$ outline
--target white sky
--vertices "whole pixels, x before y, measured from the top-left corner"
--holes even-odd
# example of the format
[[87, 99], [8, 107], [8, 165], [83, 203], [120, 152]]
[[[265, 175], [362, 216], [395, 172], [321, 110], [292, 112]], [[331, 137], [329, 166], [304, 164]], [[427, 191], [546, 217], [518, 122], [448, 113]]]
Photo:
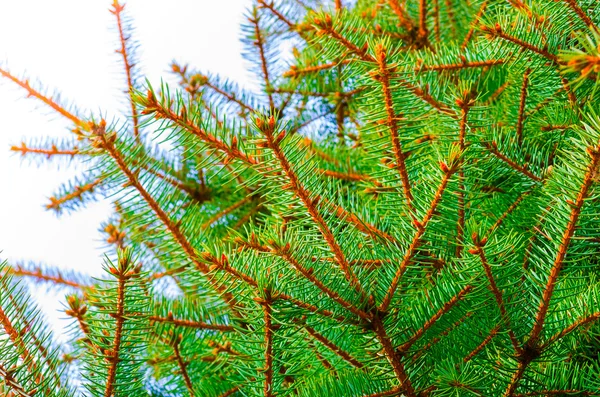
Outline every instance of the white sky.
[[[96, 203], [85, 209], [58, 217], [43, 207], [61, 184], [77, 173], [72, 165], [58, 167], [39, 166], [8, 150], [24, 140], [68, 136], [69, 124], [42, 106], [36, 100], [24, 98], [24, 91], [0, 77], [0, 252], [0, 259], [37, 261], [99, 275], [102, 259], [99, 223], [106, 219], [110, 208], [108, 202]], [[128, 109], [122, 92], [125, 88], [120, 56], [114, 52], [118, 45], [118, 36], [113, 15], [108, 10], [112, 0], [62, 0], [58, 2], [43, 0], [0, 0], [0, 62], [18, 77], [25, 73], [32, 81], [41, 81], [48, 91], [58, 90], [63, 98], [83, 110], [101, 111], [110, 117], [119, 115], [119, 109]], [[162, 78], [173, 81], [168, 72], [170, 62], [174, 59], [204, 71], [215, 72], [243, 84], [248, 84], [249, 78], [241, 55], [242, 49], [239, 43], [240, 25], [249, 0], [129, 0], [126, 7], [135, 27], [134, 37], [140, 45], [139, 57], [142, 73], [156, 85]], [[50, 303], [56, 298], [48, 296], [43, 306], [49, 317], [57, 317], [60, 304]]]

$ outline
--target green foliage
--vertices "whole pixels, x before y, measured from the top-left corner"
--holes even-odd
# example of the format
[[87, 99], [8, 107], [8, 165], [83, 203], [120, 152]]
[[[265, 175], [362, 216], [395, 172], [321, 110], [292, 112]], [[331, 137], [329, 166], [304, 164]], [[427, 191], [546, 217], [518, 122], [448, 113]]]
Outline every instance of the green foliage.
[[[244, 92], [231, 82], [173, 63], [181, 87], [137, 85], [124, 29], [119, 25], [131, 110], [129, 119], [109, 125], [102, 119], [82, 118], [2, 69], [1, 73], [75, 123], [76, 149], [65, 143], [47, 148], [14, 147], [24, 155], [69, 156], [87, 160], [82, 185], [68, 186], [48, 207], [74, 209], [101, 194], [115, 201], [115, 213], [104, 225], [110, 258], [107, 280], [88, 280], [41, 269], [16, 267], [4, 273], [64, 284], [77, 291], [68, 298], [67, 314], [74, 318], [75, 342], [63, 360], [54, 355], [38, 357], [44, 351], [27, 335], [22, 343], [36, 355], [30, 360], [18, 341], [5, 337], [0, 369], [29, 362], [60, 377], [52, 368], [67, 365], [89, 395], [98, 396], [429, 396], [600, 396], [599, 340], [600, 286], [598, 279], [599, 231], [600, 120], [597, 88], [600, 8], [594, 0], [537, 1], [453, 0], [323, 2], [256, 0], [243, 27], [245, 50], [261, 92]], [[18, 372], [1, 374], [5, 387], [17, 394], [36, 388], [44, 395], [60, 395], [58, 386]], [[0, 304], [10, 322], [21, 314], [7, 311], [4, 297]], [[115, 16], [124, 9], [115, 1]]]

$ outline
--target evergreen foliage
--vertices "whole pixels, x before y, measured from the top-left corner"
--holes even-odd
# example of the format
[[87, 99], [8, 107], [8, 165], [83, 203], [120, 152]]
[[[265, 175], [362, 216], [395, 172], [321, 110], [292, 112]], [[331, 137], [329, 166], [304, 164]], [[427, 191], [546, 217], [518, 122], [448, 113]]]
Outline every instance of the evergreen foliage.
[[[600, 60], [600, 7], [596, 0], [335, 0], [256, 0], [243, 27], [245, 54], [259, 83], [260, 92], [245, 92], [229, 81], [173, 63], [180, 87], [153, 87], [137, 78], [130, 29], [118, 0], [111, 8], [116, 17], [128, 91], [128, 119], [110, 124], [94, 115], [71, 109], [2, 68], [1, 73], [73, 123], [73, 140], [12, 147], [27, 157], [84, 159], [85, 173], [59, 190], [47, 207], [59, 211], [74, 210], [98, 196], [112, 197], [115, 213], [103, 226], [108, 247], [105, 278], [98, 281], [36, 265], [5, 265], [0, 290], [0, 376], [6, 396], [67, 396], [78, 391], [90, 396], [522, 396], [600, 396], [600, 286], [599, 282], [600, 144], [599, 84]], [[66, 315], [73, 317], [73, 345], [61, 348], [54, 346], [17, 280], [22, 276], [68, 288]]]

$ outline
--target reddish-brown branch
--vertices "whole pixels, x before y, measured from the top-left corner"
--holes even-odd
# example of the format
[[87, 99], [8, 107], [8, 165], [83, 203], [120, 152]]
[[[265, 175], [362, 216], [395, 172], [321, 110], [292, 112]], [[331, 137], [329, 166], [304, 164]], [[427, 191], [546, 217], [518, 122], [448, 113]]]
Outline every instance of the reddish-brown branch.
[[228, 397], [232, 395], [238, 391], [239, 391], [239, 387], [237, 386], [236, 386], [224, 392], [223, 394], [219, 395], [219, 397]]
[[586, 26], [592, 29], [597, 33], [600, 33], [600, 31], [598, 28], [591, 19], [581, 8], [577, 3], [576, 0], [564, 0], [564, 1], [578, 16], [584, 23]]
[[253, 17], [248, 19], [250, 23], [254, 25], [255, 40], [254, 43], [258, 49], [261, 63], [261, 67], [266, 90], [269, 101], [270, 108], [274, 110], [275, 106], [273, 96], [271, 92], [271, 85], [269, 72], [268, 67], [267, 59], [265, 53], [265, 45], [263, 37], [260, 29], [258, 13], [256, 9], [254, 9]]
[[412, 360], [413, 364], [416, 361], [423, 355], [430, 351], [432, 347], [440, 341], [442, 337], [446, 336], [453, 330], [457, 328], [465, 321], [475, 313], [471, 312], [467, 312], [466, 314], [442, 332], [437, 336], [433, 338], [424, 346], [417, 351], [412, 356]]
[[470, 26], [471, 26], [461, 46], [461, 49], [464, 50], [467, 46], [471, 40], [474, 33], [475, 28], [479, 22], [482, 16], [486, 9], [487, 5], [487, 1], [484, 1], [481, 6], [473, 21], [471, 22]]
[[103, 181], [102, 177], [94, 181], [81, 186], [75, 186], [74, 191], [65, 195], [61, 197], [50, 197], [50, 203], [46, 205], [46, 209], [52, 209], [58, 211], [62, 205], [72, 200], [78, 199], [83, 201], [83, 194], [88, 193], [92, 193]]
[[272, 316], [272, 312], [270, 296], [269, 295], [262, 305], [264, 311], [265, 333], [265, 365], [264, 369], [265, 373], [264, 392], [264, 397], [269, 397], [273, 396], [273, 335]]
[[487, 278], [493, 295], [500, 312], [503, 321], [506, 325], [508, 329], [508, 334], [514, 349], [517, 354], [520, 354], [522, 350], [518, 341], [512, 329], [508, 313], [506, 309], [502, 293], [497, 285], [490, 266], [484, 251], [485, 240], [479, 240], [478, 236], [474, 233], [473, 237], [475, 248], [468, 251], [471, 253], [478, 255]]
[[11, 267], [7, 267], [7, 271], [11, 274], [22, 277], [22, 276], [29, 277], [33, 278], [39, 281], [45, 281], [67, 286], [79, 289], [84, 289], [90, 287], [87, 285], [83, 285], [76, 281], [67, 279], [63, 274], [59, 272], [55, 275], [44, 274], [42, 270], [39, 268], [32, 270], [25, 269], [18, 265]]
[[451, 108], [444, 104], [438, 101], [430, 95], [428, 91], [416, 86], [409, 82], [403, 79], [398, 80], [399, 84], [400, 84], [414, 95], [422, 100], [427, 103], [441, 113], [454, 117], [456, 117], [455, 112]]
[[231, 213], [237, 209], [241, 207], [252, 200], [254, 199], [252, 195], [247, 196], [228, 207], [223, 209], [213, 216], [208, 220], [202, 224], [201, 229], [205, 229], [209, 228], [212, 224], [216, 222], [220, 219]]
[[[219, 260], [211, 254], [207, 252], [205, 252], [200, 255], [205, 261], [211, 264], [210, 270], [219, 269], [224, 271], [237, 279], [242, 281], [254, 289], [258, 289], [258, 282], [247, 275], [231, 267], [226, 256], [222, 255], [221, 260]], [[341, 321], [353, 323], [351, 320], [341, 316], [337, 316], [331, 311], [321, 309], [313, 305], [300, 300], [289, 295], [278, 291], [272, 291], [271, 295], [273, 299], [280, 299], [288, 301], [295, 305], [313, 313], [319, 314], [328, 317]]]
[[336, 68], [339, 65], [343, 65], [348, 64], [353, 61], [350, 59], [346, 59], [341, 61], [325, 64], [313, 66], [309, 66], [301, 69], [299, 69], [294, 65], [291, 66], [290, 70], [284, 73], [282, 77], [297, 77], [302, 75]]
[[319, 352], [314, 343], [312, 340], [308, 340], [308, 343], [314, 352], [317, 358], [325, 368], [335, 373], [335, 369], [331, 363]]
[[401, 387], [395, 387], [391, 389], [386, 391], [381, 392], [377, 392], [372, 394], [361, 396], [364, 397], [386, 397], [399, 396], [403, 393], [403, 388]]
[[473, 68], [483, 68], [498, 65], [504, 64], [506, 60], [502, 59], [494, 59], [490, 60], [468, 62], [465, 59], [465, 61], [458, 63], [448, 64], [428, 65], [424, 65], [418, 66], [414, 68], [415, 73], [430, 71], [438, 71], [459, 70]]
[[258, 162], [254, 157], [244, 154], [234, 145], [229, 146], [215, 136], [199, 127], [185, 116], [176, 114], [172, 109], [162, 106], [157, 100], [153, 93], [149, 91], [148, 96], [142, 103], [145, 107], [144, 114], [156, 113], [161, 117], [169, 120], [196, 136], [212, 148], [218, 150], [226, 155], [228, 159], [237, 159], [251, 165], [256, 165]]
[[87, 123], [57, 103], [53, 98], [45, 96], [40, 92], [32, 88], [27, 80], [21, 80], [14, 76], [6, 70], [0, 68], [0, 75], [1, 75], [9, 79], [27, 91], [28, 96], [35, 97], [47, 105], [55, 111], [71, 121], [83, 130], [87, 131], [89, 129]]
[[410, 32], [414, 29], [415, 25], [406, 11], [403, 4], [402, 4], [397, 0], [387, 0], [389, 5], [397, 16], [399, 20], [399, 24], [408, 32]]
[[597, 396], [599, 392], [593, 392], [585, 391], [574, 389], [569, 389], [567, 390], [544, 390], [525, 393], [515, 394], [514, 397], [523, 397], [542, 396], [546, 397], [553, 396], [564, 396], [569, 395], [582, 396], [580, 397], [587, 396]]
[[335, 8], [336, 12], [337, 12], [341, 11], [343, 7], [342, 0], [335, 0]]
[[364, 61], [376, 63], [378, 61], [374, 58], [368, 53], [365, 47], [360, 47], [353, 43], [333, 29], [333, 25], [332, 21], [331, 16], [327, 14], [322, 21], [319, 17], [314, 19], [314, 23], [320, 30], [318, 31], [328, 35], [337, 41], [353, 53], [357, 55], [360, 59]]
[[428, 39], [427, 16], [427, 0], [419, 0], [419, 28], [418, 32], [419, 36], [422, 40], [427, 41]]
[[430, 207], [424, 217], [420, 222], [415, 220], [413, 222], [415, 225], [417, 230], [397, 270], [390, 286], [379, 308], [380, 311], [385, 312], [390, 304], [398, 286], [401, 277], [410, 263], [420, 244], [427, 225], [433, 216], [441, 199], [451, 177], [456, 170], [455, 166], [449, 169], [444, 163], [445, 173], [440, 185], [437, 190], [431, 203]]
[[262, 131], [266, 138], [266, 144], [272, 151], [275, 157], [278, 161], [289, 182], [289, 187], [302, 202], [313, 220], [317, 226], [322, 236], [334, 255], [338, 264], [342, 270], [346, 278], [357, 292], [364, 298], [366, 295], [360, 284], [358, 279], [350, 267], [346, 258], [341, 248], [329, 227], [318, 210], [316, 201], [308, 190], [303, 186], [284, 153], [279, 145], [279, 139], [284, 136], [285, 131], [281, 133], [278, 137], [274, 137], [275, 127], [275, 120], [272, 116], [265, 124], [261, 119], [257, 119], [257, 126]]
[[[567, 225], [561, 239], [560, 245], [541, 299], [535, 318], [535, 322], [526, 345], [531, 349], [539, 349], [538, 342], [543, 329], [546, 317], [557, 281], [561, 271], [581, 213], [585, 200], [597, 174], [600, 161], [600, 145], [588, 148], [588, 153], [591, 157], [591, 161], [584, 176], [583, 181], [575, 202], [571, 202], [571, 211]], [[519, 365], [505, 393], [507, 397], [513, 395], [528, 365], [533, 359], [533, 357], [526, 357], [519, 361]]]
[[198, 329], [215, 330], [219, 331], [228, 332], [234, 331], [234, 327], [229, 325], [214, 324], [208, 323], [201, 321], [197, 321], [173, 318], [171, 314], [166, 317], [154, 316], [150, 316], [149, 319], [152, 322], [168, 323], [177, 326]]
[[31, 392], [26, 391], [25, 389], [14, 376], [14, 371], [8, 370], [0, 363], [0, 378], [4, 384], [13, 390], [16, 394], [9, 393], [4, 395], [7, 397], [19, 396], [24, 397], [34, 397], [34, 394], [37, 394], [35, 390]]
[[[126, 176], [129, 182], [138, 192], [164, 225], [192, 262], [203, 274], [207, 275], [209, 271], [208, 267], [203, 263], [199, 261], [194, 249], [177, 224], [168, 216], [154, 199], [142, 185], [136, 175], [129, 167], [124, 160], [121, 154], [114, 145], [114, 136], [107, 136], [105, 129], [105, 123], [103, 122], [99, 125], [94, 127], [94, 132], [100, 140], [100, 146], [105, 149], [117, 164], [122, 173]], [[209, 281], [215, 290], [221, 294], [223, 298], [235, 312], [236, 301], [230, 293], [226, 292], [227, 288], [219, 284], [209, 276]]]
[[350, 354], [335, 344], [324, 336], [308, 325], [304, 325], [304, 327], [309, 334], [322, 344], [344, 360], [353, 366], [359, 369], [361, 369], [365, 366], [357, 360]]
[[517, 171], [526, 176], [534, 181], [539, 182], [543, 179], [534, 174], [523, 166], [518, 165], [518, 164], [499, 151], [496, 143], [494, 142], [489, 143], [485, 142], [483, 144], [488, 150], [498, 158], [503, 161], [512, 168]]
[[469, 293], [473, 288], [473, 286], [469, 285], [461, 290], [458, 294], [454, 296], [447, 302], [419, 329], [404, 343], [397, 348], [398, 353], [402, 355], [408, 351], [412, 346], [415, 343], [424, 335], [426, 331], [432, 327], [442, 316], [450, 311], [459, 301], [463, 299], [465, 295]]
[[396, 378], [400, 381], [400, 385], [407, 397], [418, 397], [410, 381], [399, 356], [394, 349], [390, 339], [386, 332], [382, 321], [378, 314], [373, 317], [372, 324], [376, 335], [383, 348], [383, 351], [388, 361], [391, 365], [394, 371]]
[[543, 349], [548, 346], [572, 332], [579, 327], [588, 324], [597, 320], [600, 318], [600, 311], [594, 313], [590, 315], [579, 319], [572, 324], [561, 331], [554, 335], [546, 342], [542, 348]]
[[[104, 350], [105, 358], [110, 364], [108, 369], [104, 397], [112, 397], [115, 385], [118, 364], [120, 360], [119, 356], [122, 339], [123, 327], [125, 319], [125, 299], [126, 275], [121, 272], [116, 272], [115, 276], [117, 277], [117, 295], [116, 299], [117, 307], [113, 317], [116, 319], [115, 328], [115, 332], [111, 349]], [[126, 269], [128, 266], [120, 266], [121, 269]]]
[[77, 147], [70, 149], [64, 150], [58, 149], [54, 143], [50, 149], [38, 148], [32, 148], [28, 147], [23, 141], [20, 146], [11, 146], [10, 151], [20, 152], [22, 156], [29, 154], [40, 154], [44, 155], [49, 159], [54, 156], [71, 156], [72, 158], [76, 155], [82, 154]]
[[342, 298], [339, 293], [326, 286], [323, 282], [316, 278], [313, 272], [313, 269], [307, 269], [297, 260], [291, 255], [288, 247], [275, 249], [275, 253], [291, 265], [296, 270], [326, 295], [346, 309], [363, 319], [368, 319], [370, 318], [369, 314], [361, 310]]
[[128, 88], [127, 91], [129, 98], [131, 109], [134, 136], [139, 138], [139, 117], [134, 99], [133, 97], [135, 88], [133, 83], [132, 70], [134, 66], [131, 62], [127, 49], [127, 40], [129, 40], [125, 33], [121, 15], [125, 6], [119, 4], [118, 0], [114, 0], [112, 7], [114, 8], [109, 11], [116, 17], [120, 40], [120, 49], [115, 52], [119, 53], [122, 56], [124, 64]]
[[537, 47], [516, 37], [512, 36], [508, 34], [503, 31], [499, 24], [497, 24], [493, 27], [489, 27], [484, 25], [480, 26], [480, 28], [483, 32], [487, 33], [492, 36], [498, 37], [505, 40], [510, 42], [530, 51], [538, 54], [556, 64], [560, 63], [559, 62], [558, 57], [554, 54], [550, 53], [547, 49]]
[[257, 3], [261, 5], [261, 6], [270, 10], [277, 18], [283, 22], [288, 26], [290, 30], [294, 31], [296, 28], [296, 24], [295, 24], [290, 21], [280, 12], [275, 8], [273, 3], [267, 3], [267, 1], [263, 0], [257, 0]]
[[177, 339], [172, 345], [175, 357], [185, 384], [191, 397], [196, 396], [193, 390], [193, 386], [191, 380], [187, 371], [187, 366], [189, 364], [185, 362], [182, 357], [179, 349], [180, 339]]
[[532, 193], [533, 190], [529, 190], [522, 193], [496, 221], [490, 228], [487, 232], [486, 237], [495, 231], [501, 225], [508, 215], [513, 212], [528, 195]]
[[377, 80], [381, 83], [387, 115], [387, 125], [390, 131], [390, 135], [396, 164], [395, 164], [401, 180], [404, 194], [407, 205], [413, 212], [414, 210], [412, 203], [413, 197], [410, 188], [410, 183], [405, 161], [405, 156], [400, 141], [398, 131], [398, 126], [397, 122], [398, 118], [394, 109], [390, 87], [390, 75], [386, 60], [386, 50], [380, 43], [375, 50], [380, 73], [377, 76]]
[[[456, 257], [461, 259], [464, 246], [465, 212], [465, 193], [463, 161], [461, 160], [459, 164], [458, 179], [459, 184], [457, 193], [458, 197], [458, 213], [457, 234]], [[461, 106], [461, 116], [459, 122], [459, 147], [461, 151], [465, 151], [466, 143], [467, 123], [469, 110], [472, 105], [472, 102], [467, 93], [464, 99], [460, 99], [456, 102]]]
[[525, 111], [525, 107], [527, 95], [527, 91], [529, 79], [529, 77], [531, 70], [529, 67], [525, 72], [523, 78], [523, 83], [521, 89], [520, 97], [520, 101], [516, 131], [517, 140], [519, 144], [522, 144], [523, 138], [522, 131], [523, 133], [523, 124]]
[[600, 161], [600, 145], [589, 149], [589, 153], [591, 156], [591, 161], [585, 174], [583, 182], [577, 196], [576, 200], [571, 206], [572, 208], [568, 223], [561, 240], [557, 255], [552, 267], [535, 319], [535, 324], [530, 334], [529, 343], [535, 345], [542, 331], [546, 316], [555, 287], [558, 278], [562, 269], [567, 252], [575, 231], [585, 200], [597, 174]]
[[474, 358], [478, 353], [482, 351], [485, 347], [497, 334], [500, 329], [500, 325], [497, 325], [497, 326], [493, 328], [485, 339], [472, 351], [463, 359], [463, 362], [467, 362]]

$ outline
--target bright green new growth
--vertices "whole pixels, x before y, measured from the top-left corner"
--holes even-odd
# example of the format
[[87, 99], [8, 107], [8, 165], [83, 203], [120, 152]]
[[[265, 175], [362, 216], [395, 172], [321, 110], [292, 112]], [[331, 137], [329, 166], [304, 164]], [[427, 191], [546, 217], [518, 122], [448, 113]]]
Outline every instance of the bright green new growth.
[[[77, 384], [88, 396], [568, 396], [600, 395], [599, 339], [600, 287], [598, 280], [599, 227], [600, 123], [598, 95], [600, 5], [594, 0], [451, 0], [324, 2], [308, 0], [256, 0], [244, 27], [246, 54], [261, 82], [261, 93], [244, 92], [231, 83], [173, 63], [173, 71], [181, 80], [181, 89], [142, 87], [136, 79], [122, 6], [114, 2], [132, 107], [127, 122], [112, 124], [68, 110], [6, 71], [0, 72], [74, 123], [75, 140], [41, 148], [13, 147], [25, 155], [85, 157], [86, 175], [52, 199], [49, 209], [72, 209], [101, 193], [115, 200], [115, 216], [103, 226], [110, 248], [105, 280], [92, 280], [34, 266], [7, 266], [0, 294], [2, 337], [0, 373], [7, 395], [67, 396]], [[46, 340], [13, 277], [26, 276], [74, 289], [66, 313], [74, 318], [75, 341], [61, 358]], [[293, 45], [292, 58], [282, 56]]]

